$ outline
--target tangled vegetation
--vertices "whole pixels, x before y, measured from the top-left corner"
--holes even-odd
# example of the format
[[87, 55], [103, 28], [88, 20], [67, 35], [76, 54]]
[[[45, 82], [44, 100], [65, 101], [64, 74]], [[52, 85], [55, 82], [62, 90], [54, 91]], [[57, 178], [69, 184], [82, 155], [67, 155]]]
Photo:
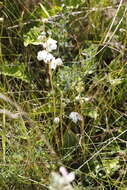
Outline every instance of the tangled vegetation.
[[[62, 165], [62, 179], [59, 174], [53, 173], [60, 181], [65, 177], [67, 182], [72, 183], [74, 189], [81, 190], [127, 190], [127, 84], [127, 3], [123, 0], [59, 0], [4, 0], [0, 2], [0, 113], [0, 190], [24, 190], [57, 189], [56, 184], [52, 186], [50, 174], [54, 171], [58, 171]], [[72, 186], [69, 184], [69, 190], [71, 190]]]

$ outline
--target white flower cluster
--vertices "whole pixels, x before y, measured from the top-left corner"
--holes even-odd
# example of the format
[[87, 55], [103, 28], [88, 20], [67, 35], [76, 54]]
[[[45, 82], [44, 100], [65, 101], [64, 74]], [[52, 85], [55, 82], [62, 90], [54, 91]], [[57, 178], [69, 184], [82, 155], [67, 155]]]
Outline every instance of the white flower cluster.
[[82, 121], [82, 119], [81, 115], [77, 112], [71, 112], [69, 116], [69, 120], [70, 119], [75, 123], [79, 122], [77, 121]]
[[66, 167], [65, 169], [62, 165], [62, 168], [61, 166], [59, 170], [61, 174], [61, 176], [59, 173], [53, 172], [52, 173], [51, 183], [49, 187], [50, 190], [73, 190], [73, 188], [71, 184], [70, 184], [75, 178], [75, 174], [73, 172], [69, 173], [67, 172]]
[[[54, 70], [57, 68], [55, 67], [62, 65], [63, 63], [61, 59], [62, 58], [55, 58], [50, 52], [57, 49], [57, 41], [52, 39], [53, 38], [48, 38], [48, 39], [41, 43], [44, 49], [44, 50], [38, 52], [37, 57], [37, 58], [39, 61], [43, 61], [47, 64], [50, 64], [50, 68]], [[39, 36], [38, 38], [40, 38]], [[43, 38], [44, 40], [44, 37]]]

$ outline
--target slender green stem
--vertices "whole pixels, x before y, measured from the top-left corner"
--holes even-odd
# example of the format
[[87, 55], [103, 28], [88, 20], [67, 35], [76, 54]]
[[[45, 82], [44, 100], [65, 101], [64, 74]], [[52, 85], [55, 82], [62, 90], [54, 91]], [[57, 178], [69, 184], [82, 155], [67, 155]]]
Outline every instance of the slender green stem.
[[53, 96], [53, 109], [54, 119], [56, 115], [56, 101], [55, 97], [54, 92], [53, 79], [52, 70], [50, 66], [50, 63], [49, 66], [49, 74], [51, 87]]

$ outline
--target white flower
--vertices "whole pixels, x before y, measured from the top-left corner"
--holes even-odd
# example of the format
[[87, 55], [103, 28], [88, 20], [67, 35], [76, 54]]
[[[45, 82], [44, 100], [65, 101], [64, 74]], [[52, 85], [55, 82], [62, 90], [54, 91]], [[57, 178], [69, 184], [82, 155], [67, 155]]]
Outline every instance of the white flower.
[[51, 69], [55, 70], [58, 64], [58, 66], [59, 66], [63, 64], [62, 60], [60, 59], [62, 58], [57, 58], [56, 60], [54, 57], [50, 63], [50, 65]]
[[90, 101], [91, 98], [87, 96], [86, 95], [83, 99], [87, 102]]
[[54, 56], [52, 54], [45, 50], [41, 50], [43, 51], [39, 51], [37, 57], [38, 60], [41, 61], [43, 60], [46, 64], [47, 63], [51, 62], [54, 58]]
[[75, 100], [78, 101], [81, 99], [80, 95], [79, 95], [75, 97]]
[[71, 182], [75, 179], [75, 175], [74, 172], [68, 173], [66, 169], [66, 167], [65, 169], [62, 165], [59, 170], [63, 177], [66, 183], [70, 183]]
[[68, 173], [66, 169], [66, 167], [65, 169], [62, 165], [62, 167], [60, 167], [59, 171], [61, 174], [60, 176], [60, 174], [56, 172], [52, 172], [51, 175], [52, 173], [51, 178], [51, 182], [49, 188], [51, 190], [73, 190], [73, 188], [71, 184], [71, 182], [75, 179], [75, 175], [74, 172]]
[[2, 17], [0, 17], [0, 22], [3, 22], [4, 20], [4, 18]]
[[[42, 41], [46, 38], [46, 34], [47, 33], [43, 32], [38, 36], [37, 40]], [[41, 43], [42, 45], [42, 42]]]
[[56, 59], [54, 57], [50, 63], [50, 68], [54, 70], [55, 70], [57, 66], [56, 61]]
[[42, 36], [46, 36], [46, 32], [44, 31], [42, 31], [40, 35]]
[[82, 118], [80, 114], [76, 112], [71, 112], [69, 116], [69, 117], [74, 123], [78, 123], [77, 122], [82, 120]]
[[54, 123], [58, 124], [60, 122], [60, 118], [59, 117], [55, 117], [54, 119]]
[[43, 42], [43, 46], [48, 52], [52, 52], [50, 51], [57, 49], [57, 41], [52, 39], [53, 38], [48, 38], [48, 39], [44, 44]]
[[58, 66], [62, 65], [63, 63], [61, 58], [57, 58], [55, 61]]

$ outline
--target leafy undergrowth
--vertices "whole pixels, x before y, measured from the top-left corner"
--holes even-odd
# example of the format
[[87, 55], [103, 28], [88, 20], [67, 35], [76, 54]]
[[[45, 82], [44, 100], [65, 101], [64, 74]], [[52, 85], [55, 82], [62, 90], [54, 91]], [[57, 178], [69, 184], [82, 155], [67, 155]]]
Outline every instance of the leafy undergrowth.
[[[127, 168], [126, 164], [127, 160], [127, 82], [127, 32], [126, 28], [127, 18], [127, 3], [124, 1], [97, 0], [85, 1], [81, 0], [59, 1], [56, 0], [44, 1], [3, 0], [5, 1], [0, 3], [0, 90], [0, 189], [23, 190], [33, 189], [37, 190], [49, 188], [50, 178], [51, 171], [58, 171], [60, 166], [64, 166], [70, 171], [74, 171], [76, 176], [73, 185], [74, 189], [97, 190], [127, 190]], [[49, 48], [49, 42], [55, 43]], [[52, 59], [44, 57], [44, 53]]]

